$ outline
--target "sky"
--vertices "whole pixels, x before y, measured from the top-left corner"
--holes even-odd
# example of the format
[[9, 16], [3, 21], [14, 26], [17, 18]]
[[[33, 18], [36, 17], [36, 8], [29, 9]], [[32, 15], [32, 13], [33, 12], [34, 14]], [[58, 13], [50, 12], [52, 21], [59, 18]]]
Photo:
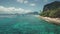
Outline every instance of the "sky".
[[35, 11], [40, 12], [40, 9], [42, 12], [44, 5], [45, 5], [52, 2], [56, 1], [60, 1], [60, 0], [0, 0], [0, 13], [14, 13], [12, 14], [18, 13], [22, 14], [23, 13], [34, 12]]

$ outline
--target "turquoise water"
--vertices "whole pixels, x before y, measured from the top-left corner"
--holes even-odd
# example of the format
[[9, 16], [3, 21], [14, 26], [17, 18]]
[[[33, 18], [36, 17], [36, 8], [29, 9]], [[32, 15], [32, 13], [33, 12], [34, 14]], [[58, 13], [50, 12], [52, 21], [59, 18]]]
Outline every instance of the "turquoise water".
[[14, 18], [0, 18], [0, 34], [60, 34], [60, 26], [55, 24], [49, 23], [40, 18], [33, 16], [17, 16]]

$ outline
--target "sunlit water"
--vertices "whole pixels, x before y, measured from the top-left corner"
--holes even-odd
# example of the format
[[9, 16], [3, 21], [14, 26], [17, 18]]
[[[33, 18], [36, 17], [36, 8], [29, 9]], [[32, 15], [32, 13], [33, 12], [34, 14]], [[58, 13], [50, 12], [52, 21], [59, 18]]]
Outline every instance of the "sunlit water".
[[0, 17], [0, 34], [60, 34], [60, 26], [58, 25], [57, 25], [50, 23], [47, 22], [42, 19], [35, 16], [15, 16], [13, 17], [9, 18], [11, 17], [8, 18], [4, 17]]

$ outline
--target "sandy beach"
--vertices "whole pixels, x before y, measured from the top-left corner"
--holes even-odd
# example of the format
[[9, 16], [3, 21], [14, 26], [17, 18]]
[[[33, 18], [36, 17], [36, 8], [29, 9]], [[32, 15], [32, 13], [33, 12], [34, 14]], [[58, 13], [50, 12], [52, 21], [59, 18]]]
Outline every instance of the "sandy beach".
[[48, 17], [38, 16], [41, 18], [49, 22], [55, 23], [56, 24], [60, 24], [60, 18], [52, 18]]

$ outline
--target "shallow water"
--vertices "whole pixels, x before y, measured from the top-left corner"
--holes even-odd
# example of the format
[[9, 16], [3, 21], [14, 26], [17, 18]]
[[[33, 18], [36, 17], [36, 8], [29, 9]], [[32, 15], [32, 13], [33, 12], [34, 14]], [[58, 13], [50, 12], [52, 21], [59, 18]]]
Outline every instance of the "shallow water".
[[17, 16], [13, 18], [11, 18], [13, 17], [9, 18], [4, 17], [6, 18], [2, 17], [4, 18], [0, 18], [0, 34], [60, 34], [60, 26], [58, 25], [57, 25], [50, 23], [47, 22], [42, 19], [35, 16], [31, 16], [33, 15], [29, 16]]

